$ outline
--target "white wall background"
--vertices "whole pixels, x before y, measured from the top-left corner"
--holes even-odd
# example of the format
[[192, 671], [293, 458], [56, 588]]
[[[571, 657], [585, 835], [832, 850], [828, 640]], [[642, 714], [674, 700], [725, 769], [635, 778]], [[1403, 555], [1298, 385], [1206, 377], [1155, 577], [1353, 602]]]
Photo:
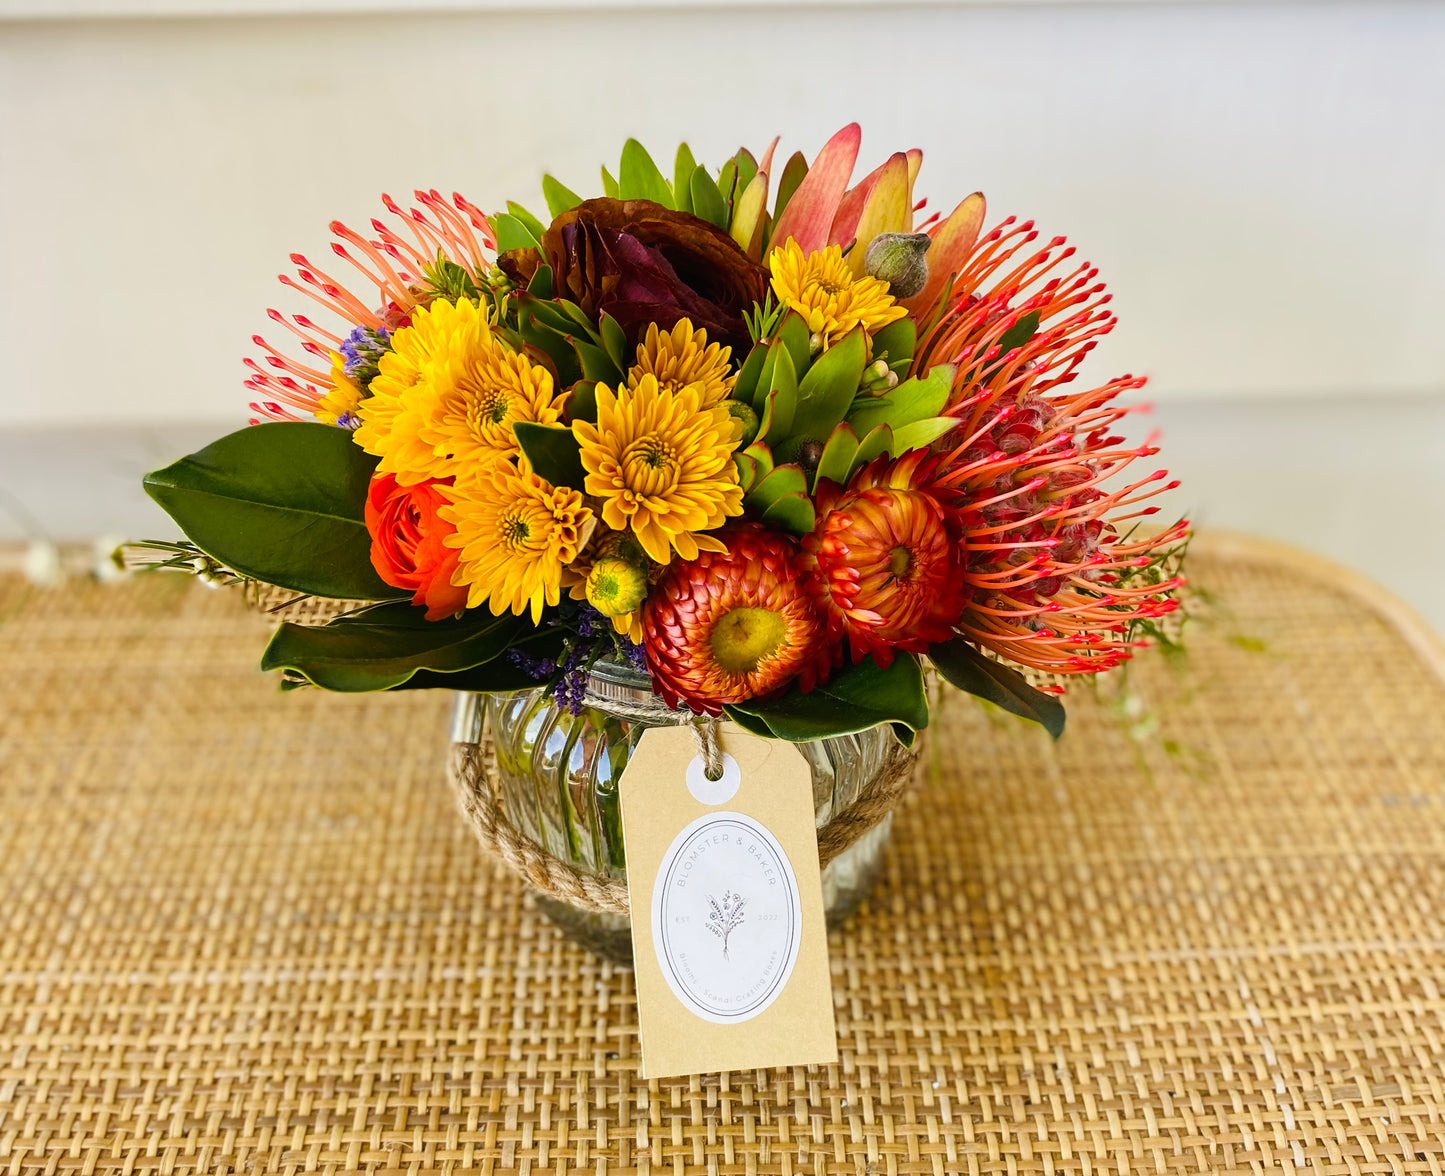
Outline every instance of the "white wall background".
[[[268, 305], [300, 306], [274, 282], [292, 249], [324, 256], [330, 217], [365, 224], [382, 189], [400, 195], [419, 185], [460, 190], [487, 209], [513, 197], [537, 205], [543, 167], [583, 191], [631, 134], [667, 155], [681, 137], [714, 161], [744, 143], [759, 151], [776, 130], [810, 154], [838, 124], [859, 118], [868, 161], [900, 146], [926, 148], [921, 190], [941, 204], [983, 187], [993, 212], [1034, 216], [1102, 266], [1123, 320], [1099, 368], [1151, 372], [1159, 398], [1439, 393], [1445, 379], [1445, 4], [1366, 1], [1349, 3], [889, 4], [706, 7], [694, 4], [302, 16], [0, 20], [0, 308], [5, 356], [0, 425], [242, 419], [241, 358]], [[42, 0], [0, 0], [0, 15], [44, 11]], [[126, 0], [90, 0], [92, 12], [128, 7]]]

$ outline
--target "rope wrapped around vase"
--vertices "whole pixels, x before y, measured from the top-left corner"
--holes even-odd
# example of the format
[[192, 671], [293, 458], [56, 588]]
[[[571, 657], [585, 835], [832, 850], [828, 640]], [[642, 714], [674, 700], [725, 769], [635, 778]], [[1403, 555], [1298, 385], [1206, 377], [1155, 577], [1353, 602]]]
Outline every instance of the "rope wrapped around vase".
[[[629, 913], [628, 888], [626, 880], [605, 877], [560, 861], [508, 823], [501, 810], [489, 742], [483, 738], [478, 696], [471, 696], [470, 710], [459, 709], [448, 762], [448, 775], [461, 810], [483, 848], [501, 859], [532, 888], [580, 908], [600, 912]], [[912, 776], [916, 754], [895, 741], [879, 773], [853, 802], [831, 818], [818, 832], [819, 866], [825, 867], [892, 812]], [[718, 720], [668, 708], [659, 698], [649, 703], [589, 697], [588, 705], [601, 705], [615, 717], [659, 725], [692, 725], [709, 776], [721, 768]]]

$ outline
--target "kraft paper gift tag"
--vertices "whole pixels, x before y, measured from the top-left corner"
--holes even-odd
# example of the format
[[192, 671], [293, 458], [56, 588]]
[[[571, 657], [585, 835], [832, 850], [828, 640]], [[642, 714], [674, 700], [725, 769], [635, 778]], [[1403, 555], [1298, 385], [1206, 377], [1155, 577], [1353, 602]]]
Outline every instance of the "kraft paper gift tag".
[[756, 737], [732, 725], [722, 725], [723, 779], [708, 781], [692, 727], [654, 727], [643, 735], [619, 783], [630, 898], [643, 1077], [652, 1078], [762, 1067], [836, 1062], [837, 1051], [810, 769], [800, 752], [787, 742]]

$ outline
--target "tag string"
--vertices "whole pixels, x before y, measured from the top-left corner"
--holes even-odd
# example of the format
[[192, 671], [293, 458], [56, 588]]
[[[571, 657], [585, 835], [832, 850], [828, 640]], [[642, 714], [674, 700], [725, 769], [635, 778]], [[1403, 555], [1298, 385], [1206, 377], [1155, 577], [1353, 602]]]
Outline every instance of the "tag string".
[[704, 774], [709, 781], [718, 781], [723, 776], [723, 756], [719, 735], [719, 723], [716, 718], [704, 716], [695, 720], [691, 726], [704, 766]]

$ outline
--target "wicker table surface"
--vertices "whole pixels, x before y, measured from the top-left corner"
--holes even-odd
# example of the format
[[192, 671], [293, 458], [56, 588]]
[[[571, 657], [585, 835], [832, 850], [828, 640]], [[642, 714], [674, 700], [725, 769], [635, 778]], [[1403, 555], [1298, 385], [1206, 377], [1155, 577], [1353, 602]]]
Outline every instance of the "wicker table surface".
[[1153, 658], [1133, 667], [1121, 693], [1075, 692], [1063, 742], [959, 697], [944, 702], [872, 902], [831, 940], [840, 1064], [641, 1082], [631, 973], [593, 960], [553, 931], [512, 879], [482, 859], [452, 807], [442, 776], [449, 697], [432, 691], [386, 697], [282, 696], [254, 668], [265, 625], [228, 595], [157, 577], [46, 590], [0, 581], [0, 1172], [680, 1172], [755, 1173], [1154, 1172], [1299, 1168], [1322, 1172], [1441, 1172], [1445, 1167], [1445, 695], [1433, 640], [1348, 577], [1255, 544], [1204, 543], [1192, 571], [1211, 601], [1184, 668]]

